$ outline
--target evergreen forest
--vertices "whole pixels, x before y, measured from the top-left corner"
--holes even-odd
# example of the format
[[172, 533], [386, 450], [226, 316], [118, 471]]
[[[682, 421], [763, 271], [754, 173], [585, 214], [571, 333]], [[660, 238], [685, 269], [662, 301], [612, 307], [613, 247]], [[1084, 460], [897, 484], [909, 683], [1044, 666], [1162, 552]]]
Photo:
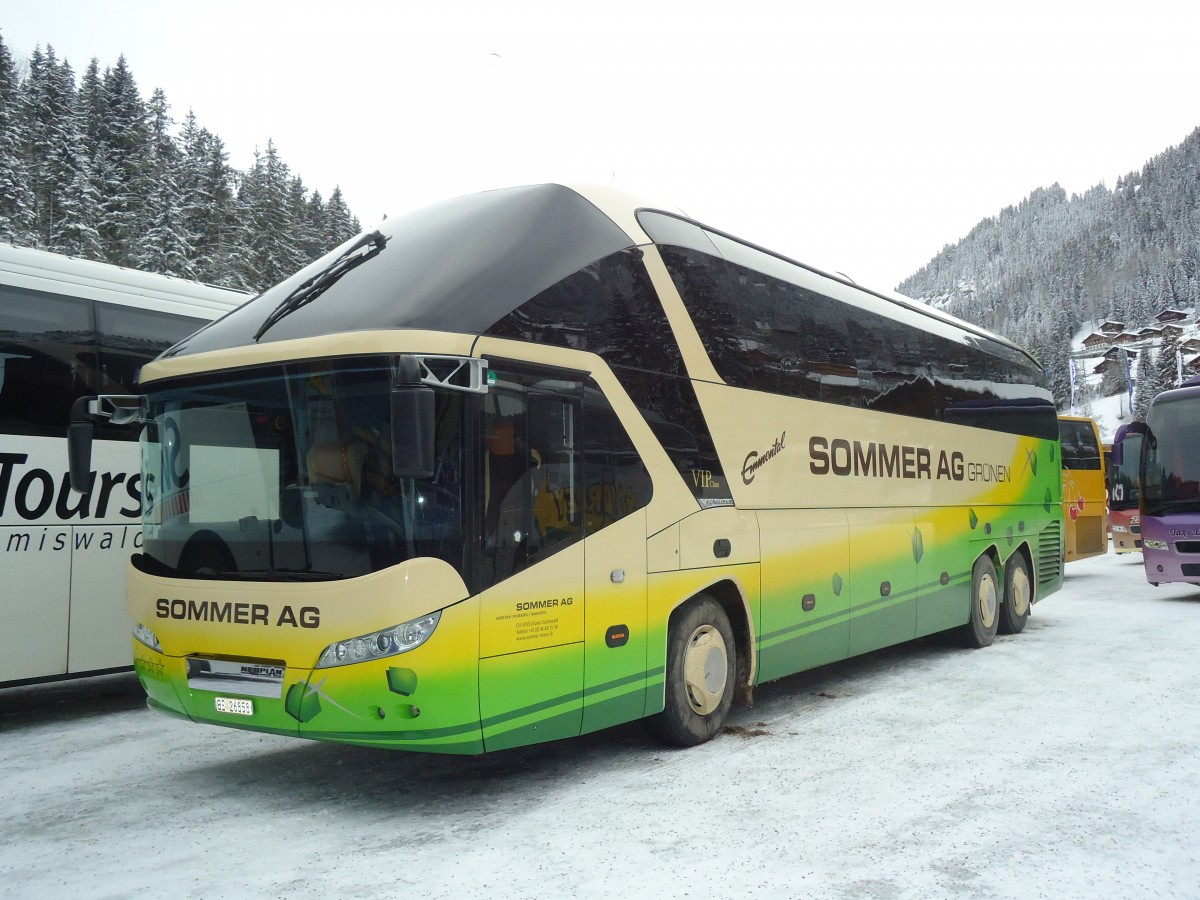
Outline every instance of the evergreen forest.
[[[1197, 128], [1179, 145], [1160, 153], [1138, 170], [1120, 178], [1111, 190], [1100, 184], [1081, 195], [1069, 195], [1057, 184], [1033, 191], [1024, 201], [980, 222], [958, 243], [947, 246], [926, 265], [899, 285], [897, 290], [1000, 333], [1030, 350], [1044, 364], [1061, 408], [1069, 404], [1071, 359], [1087, 356], [1072, 339], [1108, 320], [1133, 330], [1156, 324], [1156, 316], [1171, 309], [1194, 312], [1200, 303], [1200, 132]], [[1143, 407], [1153, 392], [1176, 382], [1176, 340], [1171, 337], [1143, 342], [1133, 378], [1148, 396], [1140, 399]], [[1102, 384], [1087, 387], [1094, 396], [1108, 396], [1127, 388], [1124, 366], [1112, 366]]]
[[359, 231], [361, 227], [336, 186], [326, 200], [291, 172], [271, 140], [246, 172], [231, 169], [222, 139], [199, 124], [190, 110], [178, 128], [163, 90], [157, 89], [145, 100], [124, 57], [103, 71], [94, 57], [79, 79], [66, 59], [59, 60], [51, 46], [36, 48], [26, 63], [18, 65], [0, 37], [0, 241], [254, 292], [262, 291]]

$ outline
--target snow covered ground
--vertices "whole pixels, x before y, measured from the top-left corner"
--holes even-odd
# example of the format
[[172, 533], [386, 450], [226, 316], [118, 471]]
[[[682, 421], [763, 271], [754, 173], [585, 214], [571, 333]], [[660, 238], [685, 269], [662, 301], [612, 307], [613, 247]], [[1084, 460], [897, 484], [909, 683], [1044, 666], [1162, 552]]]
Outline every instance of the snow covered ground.
[[635, 724], [579, 739], [476, 758], [419, 756], [320, 744], [194, 725], [149, 713], [131, 676], [0, 691], [0, 897], [376, 898], [395, 897], [539, 897], [1119, 898], [1200, 897], [1200, 586], [1150, 587], [1138, 556], [1110, 556], [1068, 564], [1066, 588], [1038, 605], [1026, 631], [974, 652], [920, 641], [760, 687], [753, 710], [735, 710], [729, 731], [708, 745], [685, 751], [663, 749]]

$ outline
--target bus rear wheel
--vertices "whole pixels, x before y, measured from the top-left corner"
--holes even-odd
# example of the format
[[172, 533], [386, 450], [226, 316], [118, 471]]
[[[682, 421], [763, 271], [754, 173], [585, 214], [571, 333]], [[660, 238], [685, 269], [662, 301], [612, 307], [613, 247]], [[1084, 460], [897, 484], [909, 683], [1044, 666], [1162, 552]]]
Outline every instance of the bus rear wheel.
[[1024, 629], [1030, 615], [1032, 595], [1032, 584], [1028, 565], [1022, 553], [1018, 552], [1011, 556], [1005, 568], [1004, 592], [999, 621], [999, 632], [1003, 634], [1018, 634]]
[[992, 644], [998, 630], [1000, 614], [1000, 594], [996, 569], [991, 559], [987, 556], [981, 556], [974, 565], [972, 575], [971, 601], [969, 621], [961, 627], [959, 634], [965, 646], [973, 648], [983, 648]]
[[668, 636], [665, 704], [664, 711], [650, 721], [651, 728], [663, 741], [682, 747], [696, 746], [714, 737], [723, 726], [732, 702], [736, 664], [736, 647], [728, 617], [719, 603], [710, 596], [702, 595], [685, 607], [673, 618]]

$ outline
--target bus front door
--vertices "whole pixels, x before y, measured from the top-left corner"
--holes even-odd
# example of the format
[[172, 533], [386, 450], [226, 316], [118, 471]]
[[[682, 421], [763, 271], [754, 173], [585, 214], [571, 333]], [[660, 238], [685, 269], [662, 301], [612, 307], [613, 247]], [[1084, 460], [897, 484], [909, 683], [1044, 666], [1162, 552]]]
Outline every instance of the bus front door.
[[480, 594], [479, 696], [484, 742], [487, 751], [578, 735], [582, 724], [584, 653], [584, 545], [582, 541], [581, 471], [578, 445], [580, 406], [578, 386], [559, 381], [553, 393], [515, 380], [501, 383], [490, 393], [484, 427], [487, 457], [484, 462], [484, 576], [492, 585]]

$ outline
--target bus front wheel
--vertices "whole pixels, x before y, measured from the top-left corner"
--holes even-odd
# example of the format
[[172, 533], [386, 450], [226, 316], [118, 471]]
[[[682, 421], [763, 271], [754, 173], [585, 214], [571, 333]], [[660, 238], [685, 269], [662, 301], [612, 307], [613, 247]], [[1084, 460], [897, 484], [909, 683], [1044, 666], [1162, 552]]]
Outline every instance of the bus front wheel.
[[736, 668], [736, 647], [728, 617], [719, 602], [703, 594], [673, 617], [668, 637], [664, 711], [650, 721], [653, 731], [664, 741], [683, 747], [693, 746], [706, 742], [720, 731], [731, 706]]
[[1000, 614], [999, 631], [1004, 634], [1018, 634], [1024, 629], [1030, 614], [1032, 594], [1032, 584], [1028, 565], [1022, 553], [1018, 552], [1010, 558], [1005, 568], [1004, 591]]
[[972, 579], [970, 616], [969, 620], [959, 632], [963, 642], [967, 647], [982, 648], [992, 644], [998, 630], [1001, 601], [997, 575], [995, 567], [991, 559], [987, 555], [979, 557], [973, 568]]

